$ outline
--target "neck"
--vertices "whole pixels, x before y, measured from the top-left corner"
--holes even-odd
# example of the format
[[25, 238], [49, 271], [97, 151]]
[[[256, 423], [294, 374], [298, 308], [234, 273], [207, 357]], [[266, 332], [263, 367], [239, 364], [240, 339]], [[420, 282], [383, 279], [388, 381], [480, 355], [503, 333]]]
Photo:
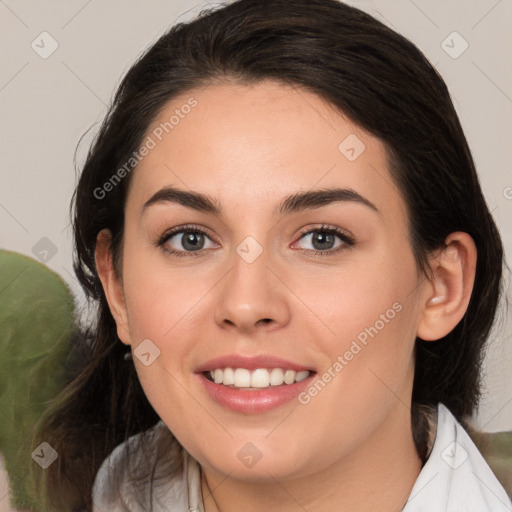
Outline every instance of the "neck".
[[305, 510], [321, 510], [327, 512], [365, 512], [377, 510], [384, 512], [397, 512], [402, 509], [420, 472], [422, 462], [417, 453], [412, 434], [410, 410], [398, 399], [392, 410], [386, 419], [361, 446], [357, 447], [353, 452], [320, 472], [296, 479], [278, 481], [270, 477], [266, 482], [248, 482], [203, 470], [202, 485], [205, 512], [239, 512], [241, 502], [245, 512], [254, 512], [264, 510], [268, 512], [291, 512], [301, 508]]

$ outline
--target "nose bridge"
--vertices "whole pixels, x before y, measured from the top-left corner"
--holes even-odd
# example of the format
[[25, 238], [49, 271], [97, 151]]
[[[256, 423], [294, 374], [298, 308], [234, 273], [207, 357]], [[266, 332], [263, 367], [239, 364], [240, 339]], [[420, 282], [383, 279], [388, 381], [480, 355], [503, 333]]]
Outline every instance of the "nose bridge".
[[288, 321], [288, 308], [282, 285], [270, 269], [271, 261], [269, 252], [254, 237], [248, 236], [235, 248], [232, 259], [232, 267], [225, 280], [215, 311], [216, 320], [218, 324], [235, 326], [245, 331], [266, 326], [273, 328], [278, 324], [282, 324]]

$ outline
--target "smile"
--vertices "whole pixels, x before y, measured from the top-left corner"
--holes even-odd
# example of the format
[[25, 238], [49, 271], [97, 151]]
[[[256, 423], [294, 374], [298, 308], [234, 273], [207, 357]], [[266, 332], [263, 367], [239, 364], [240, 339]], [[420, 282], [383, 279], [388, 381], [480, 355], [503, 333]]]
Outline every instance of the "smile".
[[297, 371], [289, 369], [275, 368], [259, 368], [251, 371], [245, 368], [231, 368], [218, 368], [205, 373], [205, 377], [217, 384], [234, 388], [246, 390], [251, 390], [267, 388], [272, 388], [284, 385], [290, 385], [304, 380], [310, 376], [311, 372], [307, 370]]
[[208, 399], [224, 409], [238, 413], [255, 414], [267, 412], [291, 402], [310, 385], [317, 374], [316, 370], [313, 366], [267, 353], [250, 354], [230, 353], [205, 361], [195, 368], [195, 376], [198, 380], [199, 387]]

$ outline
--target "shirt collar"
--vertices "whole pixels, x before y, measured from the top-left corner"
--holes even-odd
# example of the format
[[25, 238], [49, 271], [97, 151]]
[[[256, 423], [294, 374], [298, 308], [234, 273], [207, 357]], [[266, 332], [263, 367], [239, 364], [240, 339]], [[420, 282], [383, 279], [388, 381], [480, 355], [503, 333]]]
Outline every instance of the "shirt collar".
[[[512, 512], [512, 505], [505, 491], [465, 430], [447, 408], [442, 404], [437, 405], [437, 421], [432, 443], [429, 447], [430, 454], [417, 479], [402, 512]], [[185, 450], [184, 470], [188, 491], [189, 512], [204, 512], [204, 508], [201, 487], [201, 470], [199, 465]]]
[[512, 512], [512, 505], [505, 491], [463, 427], [443, 404], [438, 404], [437, 415], [437, 425], [434, 442], [428, 459], [417, 478], [403, 512], [458, 512]]

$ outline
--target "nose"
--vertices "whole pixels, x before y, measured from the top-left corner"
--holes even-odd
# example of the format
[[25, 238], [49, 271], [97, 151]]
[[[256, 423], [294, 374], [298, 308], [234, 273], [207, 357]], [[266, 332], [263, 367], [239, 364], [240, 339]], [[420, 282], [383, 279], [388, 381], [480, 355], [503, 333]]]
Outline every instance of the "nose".
[[283, 282], [283, 276], [279, 276], [278, 266], [271, 264], [265, 250], [254, 261], [248, 262], [236, 252], [233, 258], [233, 266], [223, 280], [215, 308], [215, 321], [223, 329], [233, 330], [247, 334], [259, 331], [272, 331], [283, 327], [289, 322], [290, 312], [288, 298], [286, 293], [287, 289]]

